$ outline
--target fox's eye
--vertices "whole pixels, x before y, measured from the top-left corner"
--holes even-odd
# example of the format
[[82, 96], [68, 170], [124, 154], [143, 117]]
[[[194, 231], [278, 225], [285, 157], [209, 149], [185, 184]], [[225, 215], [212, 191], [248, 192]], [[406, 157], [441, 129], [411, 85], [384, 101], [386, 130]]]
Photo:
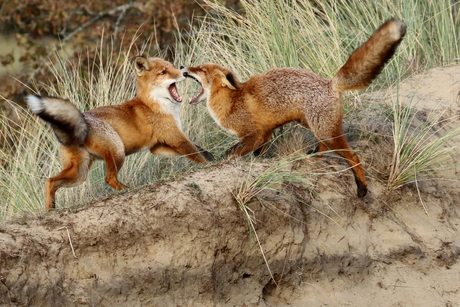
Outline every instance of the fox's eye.
[[164, 69], [161, 73], [160, 71], [160, 75], [163, 75], [167, 73], [166, 69], [165, 71]]

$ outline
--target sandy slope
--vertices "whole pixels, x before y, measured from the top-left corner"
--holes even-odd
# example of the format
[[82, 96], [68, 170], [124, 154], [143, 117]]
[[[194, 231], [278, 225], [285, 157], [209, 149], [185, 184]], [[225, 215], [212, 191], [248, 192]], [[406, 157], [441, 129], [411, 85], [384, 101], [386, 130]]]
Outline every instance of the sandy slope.
[[[268, 159], [252, 164], [244, 160], [223, 162], [183, 176], [180, 180], [137, 190], [97, 201], [86, 208], [51, 213], [41, 218], [0, 225], [0, 306], [427, 306], [460, 306], [460, 183], [455, 169], [446, 173], [451, 180], [430, 180], [395, 191], [387, 190], [385, 179], [392, 148], [388, 142], [373, 144], [356, 142], [369, 179], [370, 194], [362, 200], [356, 198], [354, 182], [350, 171], [318, 176], [312, 175], [313, 170], [322, 169], [344, 170], [346, 166], [330, 156], [321, 160], [310, 158], [291, 166], [289, 170], [302, 171], [310, 179], [311, 189], [291, 184], [278, 185], [277, 191], [264, 191], [250, 206], [256, 226], [256, 231], [276, 285], [271, 277], [255, 238], [248, 230], [247, 222], [234, 197], [243, 181], [266, 170], [274, 161]], [[404, 81], [398, 89], [403, 100], [414, 96], [426, 111], [447, 109], [446, 115], [459, 115], [460, 66], [433, 69]], [[394, 99], [395, 88], [366, 96], [366, 101]]]

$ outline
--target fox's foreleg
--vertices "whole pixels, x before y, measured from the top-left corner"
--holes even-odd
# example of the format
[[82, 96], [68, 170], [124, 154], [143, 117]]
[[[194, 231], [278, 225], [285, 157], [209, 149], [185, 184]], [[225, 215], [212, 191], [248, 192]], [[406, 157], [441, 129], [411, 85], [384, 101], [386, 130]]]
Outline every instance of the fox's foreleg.
[[239, 142], [226, 151], [226, 156], [243, 156], [249, 153], [254, 151], [254, 155], [258, 156], [265, 153], [267, 149], [267, 144], [270, 140], [272, 136], [272, 129], [264, 132], [251, 133], [246, 135], [241, 138]]
[[170, 137], [169, 137], [150, 149], [152, 154], [163, 155], [177, 155], [184, 156], [189, 159], [197, 163], [208, 163], [208, 161], [212, 161], [214, 158], [212, 154], [200, 147], [196, 146], [187, 139], [187, 137], [177, 130], [175, 133], [169, 133]]
[[195, 144], [193, 145], [198, 149], [199, 153], [205, 157], [207, 161], [214, 161], [215, 159], [213, 155], [209, 152], [201, 147]]

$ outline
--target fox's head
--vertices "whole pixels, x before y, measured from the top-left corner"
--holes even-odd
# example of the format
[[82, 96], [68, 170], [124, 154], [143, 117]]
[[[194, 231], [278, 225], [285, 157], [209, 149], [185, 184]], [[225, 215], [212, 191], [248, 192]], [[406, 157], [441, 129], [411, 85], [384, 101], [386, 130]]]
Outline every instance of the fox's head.
[[227, 88], [231, 90], [237, 90], [238, 86], [238, 82], [235, 76], [231, 71], [216, 64], [207, 63], [194, 67], [181, 67], [184, 76], [191, 78], [198, 82], [200, 85], [200, 89], [198, 95], [190, 100], [190, 104], [195, 104], [201, 101], [208, 99], [218, 91], [223, 88]]
[[176, 83], [185, 79], [182, 71], [176, 68], [170, 63], [162, 59], [153, 57], [147, 58], [139, 56], [134, 59], [134, 64], [137, 80], [137, 95], [144, 96], [148, 96], [156, 100], [161, 100], [165, 99], [169, 100], [173, 103], [180, 103], [182, 99], [177, 90]]

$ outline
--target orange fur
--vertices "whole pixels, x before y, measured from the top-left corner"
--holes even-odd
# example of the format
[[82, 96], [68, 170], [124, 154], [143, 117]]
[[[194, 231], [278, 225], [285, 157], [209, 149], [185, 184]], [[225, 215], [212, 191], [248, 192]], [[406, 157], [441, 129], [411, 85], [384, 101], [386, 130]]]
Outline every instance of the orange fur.
[[334, 150], [345, 159], [352, 168], [358, 188], [358, 197], [364, 197], [367, 192], [367, 184], [360, 160], [348, 144], [342, 129], [342, 120], [341, 91], [364, 88], [377, 76], [391, 57], [405, 34], [405, 25], [401, 20], [393, 19], [383, 24], [365, 43], [354, 52], [332, 80], [325, 79], [310, 71], [292, 68], [273, 69], [259, 75], [254, 76], [244, 83], [238, 81], [233, 72], [221, 66], [209, 63], [193, 67], [184, 67], [184, 76], [194, 78], [202, 87], [198, 96], [192, 99], [191, 104], [206, 99], [209, 112], [215, 121], [223, 128], [241, 140], [229, 150], [234, 155], [244, 155], [252, 151], [263, 152], [266, 144], [270, 140], [274, 128], [295, 120], [311, 130], [320, 143], [315, 151], [319, 152], [329, 149]]
[[31, 110], [43, 119], [50, 123], [61, 145], [60, 151], [63, 169], [58, 175], [48, 179], [46, 186], [46, 207], [48, 211], [54, 208], [55, 194], [59, 188], [75, 186], [85, 181], [93, 161], [97, 159], [105, 160], [106, 168], [106, 182], [115, 189], [123, 189], [127, 187], [118, 181], [117, 174], [123, 165], [125, 156], [146, 149], [150, 150], [152, 154], [167, 155], [184, 155], [191, 160], [198, 163], [207, 163], [205, 156], [209, 159], [213, 158], [209, 153], [191, 143], [182, 131], [179, 116], [179, 105], [181, 99], [177, 92], [175, 83], [184, 79], [182, 72], [169, 63], [161, 59], [137, 57], [134, 63], [137, 80], [137, 93], [136, 97], [119, 105], [103, 106], [82, 113], [72, 104], [67, 100], [54, 97], [43, 97], [32, 95], [27, 97], [28, 104]]

